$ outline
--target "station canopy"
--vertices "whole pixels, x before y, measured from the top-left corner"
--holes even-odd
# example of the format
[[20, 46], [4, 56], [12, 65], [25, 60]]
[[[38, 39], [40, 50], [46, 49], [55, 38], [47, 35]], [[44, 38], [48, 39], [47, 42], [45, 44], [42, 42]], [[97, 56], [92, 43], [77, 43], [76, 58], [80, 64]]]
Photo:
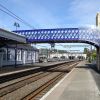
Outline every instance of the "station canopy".
[[11, 44], [22, 43], [26, 43], [26, 38], [20, 35], [16, 34], [13, 32], [8, 31], [4, 29], [0, 28], [0, 45], [5, 44]]

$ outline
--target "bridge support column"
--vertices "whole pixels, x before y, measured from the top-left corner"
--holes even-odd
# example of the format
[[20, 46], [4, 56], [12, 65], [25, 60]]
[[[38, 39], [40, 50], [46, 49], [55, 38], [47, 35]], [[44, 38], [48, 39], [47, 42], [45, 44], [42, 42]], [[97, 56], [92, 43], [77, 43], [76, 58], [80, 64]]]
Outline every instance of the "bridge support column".
[[99, 72], [100, 70], [100, 47], [98, 48], [97, 49], [97, 68]]

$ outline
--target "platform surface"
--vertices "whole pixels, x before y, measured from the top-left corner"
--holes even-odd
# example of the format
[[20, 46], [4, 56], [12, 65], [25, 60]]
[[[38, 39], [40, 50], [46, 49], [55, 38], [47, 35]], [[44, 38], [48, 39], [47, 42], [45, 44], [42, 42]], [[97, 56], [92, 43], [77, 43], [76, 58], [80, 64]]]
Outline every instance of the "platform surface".
[[60, 62], [56, 61], [58, 62], [53, 62], [39, 63], [30, 64], [22, 65], [18, 65], [15, 67], [16, 66], [12, 66], [0, 67], [0, 76], [2, 76], [6, 75], [20, 72], [29, 70], [36, 69], [42, 67], [53, 66], [54, 65], [61, 64], [66, 62], [70, 62], [68, 61], [58, 61]]
[[49, 91], [45, 96], [44, 94], [43, 98], [40, 99], [43, 100], [100, 100], [100, 92], [93, 76], [91, 72], [92, 69], [87, 67], [88, 64], [85, 64], [88, 62], [84, 61], [80, 63], [77, 68], [74, 68], [68, 75], [64, 77], [65, 78], [61, 80], [60, 85], [59, 83], [50, 90], [52, 91]]

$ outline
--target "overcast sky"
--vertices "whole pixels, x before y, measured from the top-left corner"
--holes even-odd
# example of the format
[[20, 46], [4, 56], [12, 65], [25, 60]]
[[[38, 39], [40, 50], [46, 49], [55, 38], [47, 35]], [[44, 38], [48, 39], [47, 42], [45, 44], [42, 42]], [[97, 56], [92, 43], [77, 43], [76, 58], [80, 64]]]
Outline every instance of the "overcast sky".
[[[30, 24], [35, 28], [57, 28], [72, 27], [91, 26], [95, 25], [95, 23], [96, 13], [100, 11], [100, 0], [0, 0], [0, 4], [1, 4], [7, 8], [15, 14]], [[14, 22], [16, 22], [20, 24], [20, 28], [18, 29], [33, 29], [29, 27], [20, 22], [13, 18], [9, 16], [0, 10], [0, 26], [1, 28], [5, 28], [11, 30], [15, 30], [15, 27], [13, 26]], [[1, 6], [0, 9], [3, 9]]]

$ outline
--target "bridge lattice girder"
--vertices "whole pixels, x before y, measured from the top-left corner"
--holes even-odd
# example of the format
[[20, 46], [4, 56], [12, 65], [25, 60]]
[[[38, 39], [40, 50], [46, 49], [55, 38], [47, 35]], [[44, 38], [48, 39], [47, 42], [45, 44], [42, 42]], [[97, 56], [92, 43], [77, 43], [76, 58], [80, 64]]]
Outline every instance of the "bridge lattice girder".
[[40, 42], [42, 43], [47, 42], [77, 42], [75, 41], [80, 42], [84, 42], [88, 43], [92, 44], [91, 43], [97, 46], [100, 46], [100, 30], [96, 29], [86, 28], [60, 28], [56, 29], [42, 29], [26, 30], [22, 30], [12, 31], [15, 32], [20, 35], [25, 36], [27, 40], [27, 42], [31, 43]]

